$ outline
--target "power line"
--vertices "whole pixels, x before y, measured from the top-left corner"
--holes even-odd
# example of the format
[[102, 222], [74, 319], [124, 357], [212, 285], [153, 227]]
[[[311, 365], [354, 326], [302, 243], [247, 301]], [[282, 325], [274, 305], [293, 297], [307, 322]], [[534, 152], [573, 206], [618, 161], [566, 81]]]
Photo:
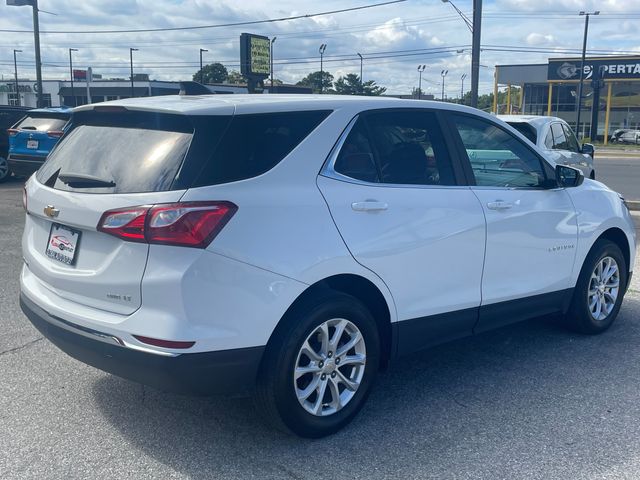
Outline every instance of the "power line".
[[[408, 0], [391, 0], [385, 2], [342, 9], [309, 14], [304, 14], [293, 16], [259, 20], [221, 24], [181, 27], [170, 27], [147, 29], [138, 29], [120, 30], [68, 31], [51, 30], [47, 31], [40, 31], [41, 34], [103, 34], [126, 33], [160, 32], [173, 31], [196, 30], [203, 29], [242, 26], [280, 22], [335, 14], [355, 11], [406, 2]], [[22, 30], [0, 29], [0, 32], [13, 33], [32, 33], [32, 30]]]

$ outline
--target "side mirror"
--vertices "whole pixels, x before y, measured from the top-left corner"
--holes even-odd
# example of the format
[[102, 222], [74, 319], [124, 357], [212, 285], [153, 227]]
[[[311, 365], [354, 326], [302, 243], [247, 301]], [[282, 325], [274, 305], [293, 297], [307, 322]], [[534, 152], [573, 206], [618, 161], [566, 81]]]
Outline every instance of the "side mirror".
[[576, 168], [564, 165], [556, 165], [555, 169], [556, 175], [556, 179], [559, 186], [567, 188], [576, 187], [582, 184], [584, 180], [584, 175], [582, 171]]
[[582, 152], [583, 154], [587, 154], [593, 158], [594, 157], [595, 149], [593, 145], [588, 143], [584, 143], [582, 146]]

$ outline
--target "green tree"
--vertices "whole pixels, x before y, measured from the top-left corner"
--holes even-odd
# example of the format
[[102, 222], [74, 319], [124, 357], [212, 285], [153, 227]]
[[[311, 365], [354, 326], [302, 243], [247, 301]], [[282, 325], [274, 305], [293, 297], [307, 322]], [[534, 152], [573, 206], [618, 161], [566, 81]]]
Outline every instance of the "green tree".
[[203, 66], [202, 70], [200, 70], [193, 75], [193, 80], [204, 84], [217, 83], [221, 83], [227, 80], [228, 74], [226, 67], [220, 63], [214, 63]]
[[386, 91], [386, 87], [377, 86], [373, 80], [362, 83], [360, 77], [355, 74], [348, 74], [345, 76], [340, 78], [335, 82], [334, 86], [336, 93], [344, 95], [358, 95], [377, 96], [382, 94]]
[[[477, 108], [484, 111], [492, 111], [493, 107], [494, 94], [493, 93], [478, 95]], [[499, 90], [497, 99], [498, 109], [498, 113], [507, 113], [507, 97], [508, 99], [507, 88], [503, 90]], [[520, 87], [515, 87], [511, 86], [511, 99], [512, 109], [516, 110], [520, 96]], [[471, 105], [471, 95], [470, 91], [465, 93], [461, 103], [465, 105]], [[448, 101], [459, 102], [459, 99], [451, 99]]]
[[322, 71], [322, 76], [320, 71], [316, 71], [309, 74], [297, 83], [297, 85], [311, 87], [314, 93], [320, 93], [321, 77], [322, 79], [322, 90], [326, 93], [330, 91], [333, 84], [333, 75], [326, 71]]
[[228, 74], [226, 80], [227, 83], [235, 85], [244, 84], [246, 84], [246, 79], [241, 73], [236, 70], [231, 70]]

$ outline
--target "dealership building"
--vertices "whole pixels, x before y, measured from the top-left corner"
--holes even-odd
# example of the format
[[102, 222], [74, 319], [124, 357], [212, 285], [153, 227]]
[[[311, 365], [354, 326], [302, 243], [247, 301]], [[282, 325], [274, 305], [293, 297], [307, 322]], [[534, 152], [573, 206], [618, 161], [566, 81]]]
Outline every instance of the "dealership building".
[[[495, 75], [494, 98], [495, 100], [499, 87], [508, 86], [506, 103], [499, 105], [494, 100], [493, 111], [497, 113], [505, 113], [558, 116], [574, 127], [577, 119], [577, 93], [580, 76], [581, 58], [550, 58], [546, 64], [496, 65]], [[587, 57], [584, 64], [583, 97], [580, 119], [580, 137], [589, 137], [594, 93], [594, 82], [598, 77], [602, 78], [598, 106], [598, 138], [606, 142], [614, 130], [622, 128], [640, 129], [640, 56], [610, 56], [606, 57]]]
[[[94, 76], [93, 81], [74, 81], [72, 89], [71, 81], [51, 80], [43, 80], [43, 106], [74, 106], [128, 98], [132, 97], [132, 86], [130, 80], [120, 79], [99, 79]], [[19, 80], [16, 95], [16, 83], [12, 80], [4, 80], [0, 82], [0, 105], [19, 105], [36, 108], [37, 102], [37, 83], [33, 80]], [[133, 80], [133, 96], [138, 97], [165, 95], [177, 95], [180, 90], [180, 82], [145, 80]], [[215, 84], [207, 85], [214, 94], [235, 94], [248, 92], [247, 85]], [[310, 88], [293, 85], [277, 85], [273, 87], [275, 93], [312, 93]], [[264, 93], [268, 93], [268, 86]]]

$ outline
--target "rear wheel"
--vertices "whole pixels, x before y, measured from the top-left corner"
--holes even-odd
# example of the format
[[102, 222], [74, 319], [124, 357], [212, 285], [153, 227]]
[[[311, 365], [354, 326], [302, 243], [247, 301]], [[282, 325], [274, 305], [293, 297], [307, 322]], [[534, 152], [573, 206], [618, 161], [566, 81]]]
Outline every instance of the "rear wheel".
[[0, 182], [2, 182], [6, 180], [10, 177], [10, 172], [7, 159], [3, 157], [0, 156]]
[[616, 243], [606, 240], [598, 240], [584, 262], [574, 293], [572, 301], [567, 317], [570, 326], [575, 330], [582, 333], [591, 334], [601, 333], [609, 328], [617, 316], [623, 299], [628, 273], [628, 269], [622, 252]]
[[317, 438], [334, 433], [350, 422], [362, 407], [373, 384], [380, 362], [380, 343], [376, 322], [365, 306], [356, 298], [337, 292], [327, 291], [298, 305], [283, 319], [283, 323], [268, 346], [261, 369], [256, 396], [256, 404], [265, 414], [265, 418], [276, 426], [304, 437]]

